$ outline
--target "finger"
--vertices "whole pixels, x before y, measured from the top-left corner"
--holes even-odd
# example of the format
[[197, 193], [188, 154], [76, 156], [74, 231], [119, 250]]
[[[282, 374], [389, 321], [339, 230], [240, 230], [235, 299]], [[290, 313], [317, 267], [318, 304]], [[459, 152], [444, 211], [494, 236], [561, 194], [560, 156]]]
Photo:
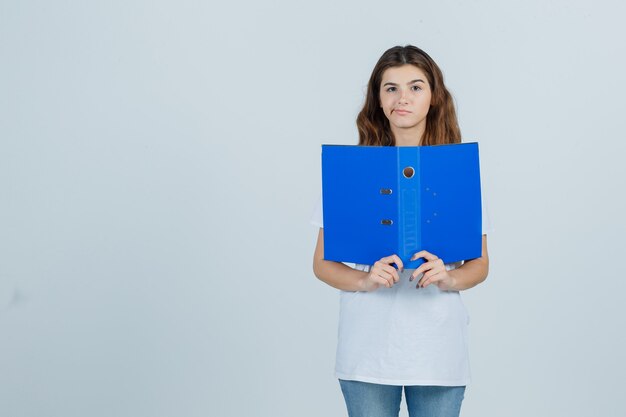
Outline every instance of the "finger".
[[391, 288], [393, 285], [393, 281], [392, 277], [384, 277], [379, 275], [377, 277], [382, 284], [388, 288]]
[[374, 266], [373, 270], [378, 271], [384, 271], [393, 276], [398, 274], [397, 273], [397, 269], [392, 266], [393, 265], [387, 264], [381, 261], [377, 261]]
[[399, 281], [400, 280], [400, 276], [398, 275], [398, 271], [392, 266], [381, 263], [377, 272], [385, 273], [384, 277], [386, 278], [391, 277], [391, 280], [395, 283]]
[[381, 263], [381, 265], [385, 265], [380, 267], [393, 275], [395, 281], [399, 280], [399, 276], [398, 271], [400, 270], [396, 268], [393, 264], [389, 264], [389, 265]]
[[402, 260], [396, 255], [395, 254], [380, 259], [379, 262], [382, 262], [386, 264], [390, 264], [395, 263], [398, 267], [398, 269], [403, 269], [404, 267]]
[[435, 263], [431, 262], [426, 262], [418, 267], [412, 274], [410, 278], [410, 282], [411, 281], [416, 278], [419, 274], [424, 273], [425, 273], [430, 270], [437, 266]]
[[383, 286], [389, 288], [390, 285], [388, 281], [383, 278], [379, 276], [372, 276], [372, 281], [380, 286]]
[[[435, 259], [426, 262], [421, 265], [415, 270], [410, 278], [410, 282], [411, 281], [421, 273], [435, 268], [445, 268], [445, 264], [444, 264], [442, 259], [435, 256]], [[426, 251], [421, 251], [424, 252]]]
[[389, 270], [389, 268], [394, 269], [389, 263], [385, 262], [385, 258], [383, 258], [382, 260], [376, 261], [372, 269], [372, 271], [376, 271]]
[[427, 278], [438, 274], [444, 271], [446, 269], [435, 263], [434, 267], [424, 273], [424, 277]]
[[404, 270], [404, 266], [402, 261], [399, 256], [398, 256], [394, 254], [392, 257], [394, 260], [394, 262], [397, 266], [399, 271], [401, 272]]
[[390, 264], [394, 262], [393, 255], [389, 255], [391, 256], [387, 256], [380, 259], [379, 262], [384, 262], [382, 263]]
[[440, 258], [437, 257], [437, 256], [425, 250], [423, 250], [416, 253], [411, 257], [411, 261], [416, 260], [423, 257], [424, 258], [428, 261], [432, 261]]
[[409, 279], [409, 281], [412, 281], [417, 278], [420, 279], [422, 278], [419, 273], [417, 274], [415, 274], [415, 276], [412, 274]]
[[[390, 272], [388, 272], [383, 269], [380, 269], [374, 272], [373, 278], [375, 278], [377, 282], [390, 288], [393, 284], [394, 279]], [[394, 269], [395, 268], [388, 266], [392, 269]]]
[[423, 288], [429, 285], [442, 279], [444, 277], [443, 276], [440, 272], [436, 272], [427, 276], [426, 274], [420, 281], [419, 281], [417, 285], [422, 287]]
[[399, 281], [399, 276], [398, 272], [393, 266], [389, 265], [384, 265], [382, 268], [385, 272], [389, 273], [393, 278], [394, 283]]

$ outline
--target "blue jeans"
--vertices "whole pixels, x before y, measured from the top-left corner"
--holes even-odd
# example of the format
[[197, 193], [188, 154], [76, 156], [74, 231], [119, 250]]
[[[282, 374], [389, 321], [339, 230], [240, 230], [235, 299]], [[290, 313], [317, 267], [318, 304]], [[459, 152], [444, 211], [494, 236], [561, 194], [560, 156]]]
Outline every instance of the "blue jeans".
[[[349, 417], [395, 417], [399, 415], [403, 386], [385, 385], [355, 381], [344, 380], [338, 379], [346, 402]], [[410, 417], [458, 417], [460, 412], [461, 404], [464, 397], [465, 386], [404, 386], [404, 389], [408, 411]]]

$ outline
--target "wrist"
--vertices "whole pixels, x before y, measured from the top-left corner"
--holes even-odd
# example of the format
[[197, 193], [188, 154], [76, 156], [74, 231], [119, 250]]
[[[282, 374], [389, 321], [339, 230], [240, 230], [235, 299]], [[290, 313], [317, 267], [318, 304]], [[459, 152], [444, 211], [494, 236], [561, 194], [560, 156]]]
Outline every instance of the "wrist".
[[450, 291], [458, 291], [462, 290], [459, 287], [459, 282], [456, 276], [455, 271], [456, 270], [451, 270], [447, 272], [450, 278], [450, 282], [449, 287], [450, 287]]
[[457, 279], [455, 277], [451, 276], [450, 290], [451, 289], [453, 291], [459, 291], [459, 289], [457, 287]]
[[363, 271], [361, 276], [358, 278], [357, 283], [357, 291], [367, 292], [371, 290], [369, 287], [368, 283], [368, 279], [369, 273]]

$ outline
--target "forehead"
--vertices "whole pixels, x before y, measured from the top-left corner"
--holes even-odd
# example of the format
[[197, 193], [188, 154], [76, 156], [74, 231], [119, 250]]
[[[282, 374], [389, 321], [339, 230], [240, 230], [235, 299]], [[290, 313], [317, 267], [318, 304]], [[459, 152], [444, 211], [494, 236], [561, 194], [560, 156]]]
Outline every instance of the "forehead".
[[382, 75], [382, 81], [381, 85], [387, 82], [393, 82], [399, 84], [404, 84], [413, 80], [417, 79], [421, 79], [427, 83], [427, 78], [425, 72], [419, 68], [410, 64], [406, 64], [401, 66], [396, 67], [392, 67], [385, 70]]

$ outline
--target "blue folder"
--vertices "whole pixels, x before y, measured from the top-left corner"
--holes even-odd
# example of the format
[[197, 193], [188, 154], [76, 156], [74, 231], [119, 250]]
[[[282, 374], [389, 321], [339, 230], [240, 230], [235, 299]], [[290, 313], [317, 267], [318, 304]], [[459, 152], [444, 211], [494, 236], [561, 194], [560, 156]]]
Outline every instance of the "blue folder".
[[423, 263], [424, 259], [408, 262], [413, 254], [426, 249], [448, 263], [480, 257], [482, 248], [482, 224], [481, 189], [478, 144], [474, 143], [411, 147], [322, 145], [322, 170], [324, 241], [324, 259], [335, 261], [371, 265], [383, 257], [396, 254], [401, 258], [406, 268], [415, 268]]

